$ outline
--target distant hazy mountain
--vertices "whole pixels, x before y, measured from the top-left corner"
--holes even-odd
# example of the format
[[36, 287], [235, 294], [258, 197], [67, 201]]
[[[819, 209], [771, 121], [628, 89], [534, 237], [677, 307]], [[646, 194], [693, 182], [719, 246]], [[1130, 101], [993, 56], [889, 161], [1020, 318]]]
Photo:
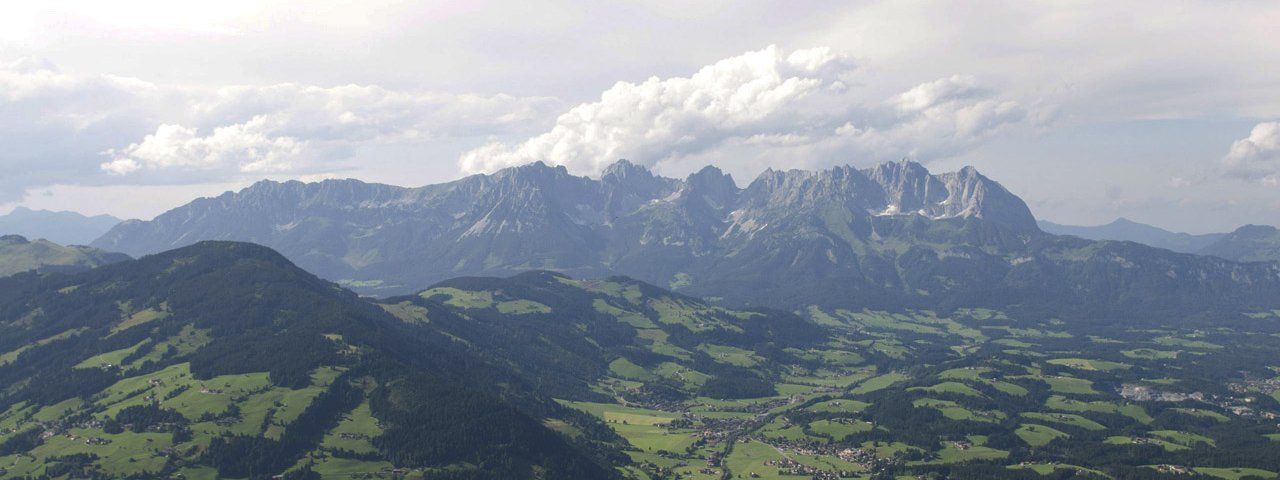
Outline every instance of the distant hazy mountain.
[[33, 239], [45, 239], [65, 245], [86, 245], [106, 232], [122, 220], [109, 215], [101, 215], [89, 217], [75, 212], [63, 211], [33, 210], [18, 206], [9, 214], [0, 216], [0, 234], [14, 234]]
[[894, 307], [972, 304], [1088, 310], [1121, 308], [1155, 314], [1163, 309], [1229, 307], [1280, 302], [1280, 265], [1240, 265], [1214, 258], [1183, 255], [1130, 243], [1100, 242], [1044, 234], [1022, 200], [972, 168], [936, 175], [914, 162], [889, 163], [866, 169], [841, 167], [820, 171], [766, 171], [744, 188], [712, 166], [683, 179], [660, 178], [643, 168], [622, 160], [606, 169], [599, 179], [572, 176], [563, 168], [537, 163], [415, 189], [345, 180], [304, 183], [261, 182], [239, 192], [194, 201], [147, 222], [125, 221], [92, 244], [141, 256], [208, 239], [251, 241], [275, 248], [306, 269], [370, 295], [406, 294], [445, 279], [465, 275], [506, 275], [533, 269], [557, 270], [582, 278], [621, 274], [697, 296], [720, 298], [731, 304], [789, 307], [809, 304]]
[[63, 246], [43, 239], [32, 241], [17, 235], [0, 235], [0, 278], [32, 270], [42, 272], [83, 270], [107, 264], [128, 260], [128, 255], [110, 252], [83, 246]]
[[1246, 225], [1230, 233], [1216, 233], [1195, 235], [1184, 233], [1177, 233], [1122, 218], [1108, 224], [1096, 226], [1079, 226], [1063, 225], [1041, 220], [1037, 223], [1043, 231], [1059, 235], [1070, 235], [1092, 240], [1130, 241], [1184, 253], [1214, 256], [1237, 262], [1280, 261], [1280, 232], [1273, 226]]
[[1082, 226], [1064, 225], [1042, 220], [1038, 222], [1040, 228], [1046, 232], [1061, 235], [1071, 235], [1092, 240], [1130, 241], [1184, 253], [1195, 253], [1226, 236], [1226, 233], [1216, 233], [1196, 235], [1175, 232], [1121, 218], [1110, 223], [1096, 226]]
[[1199, 251], [1200, 254], [1216, 256], [1230, 260], [1243, 262], [1266, 261], [1280, 261], [1280, 230], [1273, 226], [1251, 225], [1246, 225], [1229, 234]]

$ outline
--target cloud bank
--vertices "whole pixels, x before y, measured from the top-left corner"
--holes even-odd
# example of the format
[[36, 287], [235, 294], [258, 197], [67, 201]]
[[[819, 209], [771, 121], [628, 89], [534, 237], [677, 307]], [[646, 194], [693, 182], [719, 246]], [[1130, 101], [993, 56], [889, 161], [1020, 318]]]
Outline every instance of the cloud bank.
[[967, 151], [1000, 129], [1033, 122], [1036, 110], [983, 84], [974, 76], [956, 75], [899, 88], [900, 93], [886, 97], [861, 88], [867, 81], [851, 58], [826, 47], [792, 50], [772, 46], [713, 62], [688, 76], [652, 77], [640, 83], [619, 82], [599, 94], [599, 100], [567, 107], [552, 98], [403, 91], [370, 85], [318, 86], [293, 83], [215, 88], [164, 85], [126, 77], [66, 74], [47, 62], [25, 60], [0, 67], [0, 127], [0, 140], [14, 146], [0, 155], [0, 167], [20, 173], [0, 178], [0, 203], [21, 200], [28, 190], [51, 185], [175, 185], [256, 180], [265, 176], [299, 178], [329, 176], [374, 165], [383, 159], [359, 153], [371, 146], [455, 142], [462, 145], [458, 168], [465, 173], [485, 172], [539, 160], [569, 167], [574, 173], [593, 175], [620, 157], [674, 173], [712, 162], [737, 175], [751, 175], [766, 167], [816, 167], [914, 156], [926, 161]]
[[374, 86], [347, 86], [330, 88], [289, 84], [264, 87], [223, 88], [210, 98], [196, 98], [190, 108], [193, 123], [211, 127], [164, 124], [137, 143], [103, 152], [112, 158], [99, 166], [102, 170], [121, 177], [139, 172], [188, 171], [252, 174], [273, 173], [314, 173], [349, 159], [353, 150], [361, 145], [508, 134], [547, 117], [555, 101], [543, 98], [519, 98], [507, 95], [484, 96], [397, 92]]
[[973, 76], [956, 75], [916, 85], [891, 98], [869, 98], [854, 85], [862, 81], [852, 60], [826, 47], [789, 51], [773, 46], [709, 64], [688, 77], [652, 78], [640, 83], [619, 82], [601, 95], [599, 101], [577, 105], [558, 118], [551, 129], [517, 143], [492, 142], [463, 154], [458, 164], [465, 173], [490, 172], [501, 168], [536, 161], [562, 165], [579, 174], [597, 174], [606, 165], [621, 158], [653, 167], [712, 160], [729, 170], [791, 158], [786, 166], [819, 166], [860, 160], [869, 161], [899, 156], [944, 157], [963, 152], [1003, 127], [1047, 118], [1042, 112], [1033, 115], [1027, 107], [980, 85]]
[[21, 200], [29, 189], [57, 184], [102, 185], [110, 184], [159, 185], [217, 182], [274, 174], [301, 176], [350, 169], [353, 162], [377, 160], [357, 158], [358, 149], [374, 145], [501, 136], [532, 133], [535, 126], [548, 124], [560, 104], [551, 98], [399, 91], [373, 86], [322, 87], [297, 84], [211, 88], [158, 85], [144, 80], [108, 75], [76, 75], [62, 72], [48, 62], [26, 59], [0, 66], [0, 141], [8, 146], [0, 155], [0, 167], [10, 173], [0, 177], [0, 203]]

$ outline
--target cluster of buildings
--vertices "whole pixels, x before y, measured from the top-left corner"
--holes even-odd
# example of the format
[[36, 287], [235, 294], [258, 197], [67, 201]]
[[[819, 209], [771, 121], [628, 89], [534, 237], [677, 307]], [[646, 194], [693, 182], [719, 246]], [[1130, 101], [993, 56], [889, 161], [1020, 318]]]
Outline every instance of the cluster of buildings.
[[[1147, 385], [1123, 384], [1119, 389], [1120, 395], [1127, 400], [1136, 401], [1171, 402], [1196, 401], [1216, 406], [1237, 416], [1261, 416], [1268, 419], [1280, 419], [1280, 415], [1274, 412], [1260, 411], [1256, 408], [1255, 399], [1250, 396], [1230, 396], [1223, 398], [1216, 395], [1206, 395], [1200, 392], [1184, 393], [1159, 390]], [[1280, 389], [1280, 379], [1252, 379], [1246, 377], [1245, 381], [1228, 383], [1227, 387], [1231, 392], [1241, 395], [1273, 394]]]
[[1199, 401], [1205, 401], [1205, 395], [1200, 392], [1187, 393], [1166, 391], [1158, 390], [1150, 386], [1135, 384], [1122, 384], [1119, 390], [1119, 394], [1127, 400], [1136, 401], [1179, 402], [1190, 400]]
[[1163, 474], [1178, 475], [1191, 475], [1195, 472], [1190, 468], [1185, 466], [1164, 464], [1160, 464], [1152, 467], [1157, 471]]
[[87, 438], [85, 442], [87, 445], [102, 446], [112, 443], [111, 439], [107, 439], [99, 437], [91, 437]]
[[[779, 451], [800, 456], [825, 456], [834, 457], [846, 462], [858, 465], [865, 472], [875, 472], [900, 463], [900, 460], [883, 458], [872, 448], [857, 448], [839, 447], [812, 441], [799, 441], [782, 438], [767, 438], [752, 436], [743, 441], [756, 441], [767, 445]], [[808, 475], [825, 480], [851, 477], [856, 476], [855, 472], [835, 470], [823, 470], [797, 463], [789, 460], [774, 460], [764, 463], [771, 466], [786, 466], [780, 469], [780, 473], [790, 475]], [[783, 469], [798, 473], [782, 473]]]
[[790, 459], [781, 459], [777, 460], [768, 460], [764, 462], [765, 466], [776, 467], [779, 475], [804, 476], [808, 476], [814, 480], [837, 480], [843, 478], [849, 478], [857, 476], [856, 472], [847, 471], [838, 471], [826, 470], [800, 463]]
[[1280, 377], [1266, 378], [1258, 378], [1246, 374], [1243, 381], [1230, 383], [1227, 386], [1232, 392], [1241, 394], [1248, 393], [1252, 391], [1270, 395], [1277, 391], [1280, 391]]

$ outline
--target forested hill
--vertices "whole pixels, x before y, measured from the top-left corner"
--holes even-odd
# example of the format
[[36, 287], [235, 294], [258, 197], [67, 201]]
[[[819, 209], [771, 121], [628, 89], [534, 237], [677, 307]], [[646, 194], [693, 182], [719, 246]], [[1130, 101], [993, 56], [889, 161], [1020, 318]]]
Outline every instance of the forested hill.
[[1247, 262], [1253, 262], [1280, 261], [1280, 230], [1273, 226], [1253, 225], [1246, 225], [1232, 232], [1200, 251], [1201, 254], [1216, 256], [1234, 261]]
[[[455, 347], [452, 340], [402, 322], [353, 294], [301, 270], [272, 250], [249, 243], [210, 242], [70, 275], [23, 274], [0, 281], [0, 386], [0, 462], [10, 475], [167, 477], [177, 475], [265, 478], [280, 473], [305, 476], [315, 464], [343, 461], [376, 472], [382, 466], [417, 469], [435, 478], [609, 478], [612, 470], [593, 445], [615, 438], [596, 421], [554, 403], [514, 377]], [[573, 441], [543, 425], [556, 424], [578, 433]]]
[[[807, 319], [788, 312], [731, 310], [624, 277], [582, 281], [552, 272], [534, 271], [507, 278], [468, 277], [442, 282], [418, 294], [384, 300], [383, 307], [409, 323], [423, 323], [465, 343], [472, 351], [491, 359], [557, 398], [606, 400], [611, 397], [591, 388], [608, 377], [623, 377], [652, 368], [663, 372], [664, 379], [642, 374], [639, 378], [657, 380], [648, 393], [684, 399], [696, 395], [718, 398], [739, 398], [775, 395], [773, 387], [788, 363], [801, 361], [785, 350], [803, 349], [827, 341], [828, 332]], [[621, 392], [632, 397], [638, 392]]]
[[27, 271], [52, 272], [71, 272], [85, 270], [98, 266], [128, 260], [129, 256], [84, 246], [65, 246], [43, 239], [30, 240], [20, 235], [2, 235], [0, 239], [0, 277], [7, 276]]

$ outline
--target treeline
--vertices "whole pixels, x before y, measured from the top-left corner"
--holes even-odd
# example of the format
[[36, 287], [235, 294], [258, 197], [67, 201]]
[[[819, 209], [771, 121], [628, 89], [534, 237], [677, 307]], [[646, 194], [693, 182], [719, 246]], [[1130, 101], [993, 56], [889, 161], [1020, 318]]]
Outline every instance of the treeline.
[[[547, 473], [547, 478], [611, 478], [616, 475], [604, 467], [573, 454], [573, 449], [563, 438], [507, 404], [477, 391], [469, 391], [417, 373], [410, 373], [399, 379], [379, 386], [369, 397], [372, 412], [387, 424], [383, 434], [372, 441], [388, 460], [397, 465], [420, 467], [442, 467], [453, 464], [467, 463], [479, 466], [481, 470], [503, 478], [531, 478], [534, 466]], [[468, 422], [459, 422], [458, 418], [467, 418]]]
[[[643, 394], [676, 400], [694, 394], [725, 398], [753, 398], [777, 394], [773, 386], [782, 364], [805, 364], [783, 349], [787, 347], [811, 345], [825, 338], [826, 330], [806, 320], [786, 312], [762, 311], [741, 315], [708, 307], [700, 300], [675, 294], [647, 284], [621, 277], [607, 279], [639, 290], [641, 302], [635, 302], [565, 284], [557, 273], [534, 271], [507, 278], [465, 277], [441, 282], [438, 286], [492, 294], [496, 303], [513, 300], [533, 301], [550, 307], [550, 313], [504, 314], [495, 307], [461, 309], [443, 304], [444, 297], [405, 296], [383, 300], [388, 304], [408, 303], [428, 310], [432, 328], [469, 342], [471, 352], [489, 359], [496, 365], [511, 369], [529, 384], [554, 397], [596, 401], [608, 401], [589, 387], [608, 374], [609, 363], [620, 357], [646, 368], [653, 368], [664, 362], [675, 362], [715, 377], [698, 391], [682, 392], [680, 386], [657, 380], [648, 383]], [[654, 352], [647, 347], [634, 326], [608, 312], [625, 311], [651, 321], [665, 333], [665, 341], [691, 353], [692, 358], [686, 360]], [[671, 301], [691, 305], [715, 328], [691, 330], [682, 325], [662, 323], [662, 315], [647, 300]], [[704, 344], [720, 344], [756, 351], [766, 362], [750, 369], [720, 363], [697, 348]]]
[[358, 406], [363, 399], [363, 391], [351, 385], [349, 376], [343, 375], [334, 381], [330, 388], [316, 397], [297, 419], [286, 427], [278, 440], [255, 436], [215, 437], [204, 455], [204, 460], [210, 465], [218, 469], [220, 476], [239, 478], [268, 478], [291, 467], [307, 452], [317, 447], [327, 431], [336, 426], [342, 415]]
[[188, 424], [188, 420], [175, 410], [162, 408], [157, 403], [149, 403], [144, 405], [131, 406], [123, 409], [112, 419], [105, 421], [103, 427], [104, 432], [110, 434], [120, 433], [126, 428], [135, 433], [145, 432], [154, 427], [158, 430], [167, 431], [172, 431]]

